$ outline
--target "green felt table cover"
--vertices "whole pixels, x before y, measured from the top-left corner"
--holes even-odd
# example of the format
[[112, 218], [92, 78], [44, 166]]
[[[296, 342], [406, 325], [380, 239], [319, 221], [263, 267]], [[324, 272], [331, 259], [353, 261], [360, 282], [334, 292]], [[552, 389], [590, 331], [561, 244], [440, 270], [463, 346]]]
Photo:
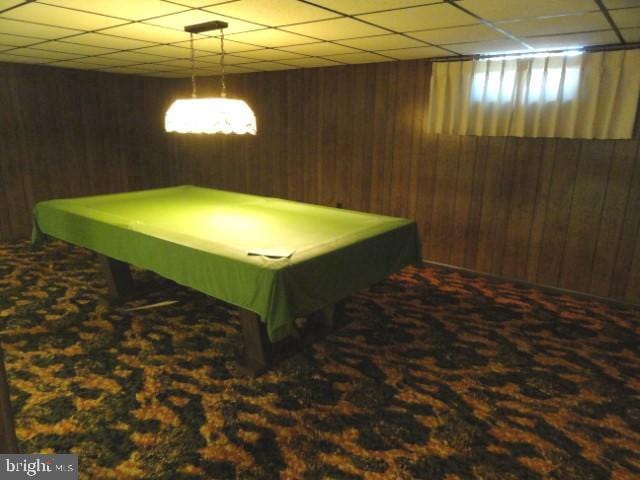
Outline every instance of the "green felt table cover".
[[[265, 323], [271, 341], [281, 340], [295, 331], [295, 317], [309, 314], [376, 283], [410, 263], [419, 264], [421, 259], [417, 225], [411, 220], [308, 204], [280, 199], [191, 186], [174, 187], [105, 195], [44, 201], [37, 204], [34, 210], [33, 242], [37, 242], [48, 235], [154, 272], [179, 283], [259, 314]], [[281, 255], [286, 258], [271, 258], [267, 255]]]

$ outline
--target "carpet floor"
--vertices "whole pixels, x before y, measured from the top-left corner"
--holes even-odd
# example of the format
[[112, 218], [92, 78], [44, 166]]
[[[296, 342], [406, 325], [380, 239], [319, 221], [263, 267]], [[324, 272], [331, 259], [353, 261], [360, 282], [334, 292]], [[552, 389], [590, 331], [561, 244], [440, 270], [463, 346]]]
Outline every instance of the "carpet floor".
[[[463, 479], [569, 479], [640, 479], [640, 309], [542, 291], [443, 268], [410, 268], [349, 299], [346, 309], [347, 324], [255, 380], [240, 375], [241, 333], [234, 307], [144, 271], [135, 271], [136, 280], [152, 292], [126, 304], [112, 305], [105, 300], [106, 288], [95, 254], [57, 241], [35, 249], [27, 242], [0, 243], [0, 340], [5, 352], [18, 435], [23, 453], [77, 453], [80, 460], [80, 478], [87, 479]], [[178, 300], [174, 305], [145, 310], [129, 309], [166, 300]]]

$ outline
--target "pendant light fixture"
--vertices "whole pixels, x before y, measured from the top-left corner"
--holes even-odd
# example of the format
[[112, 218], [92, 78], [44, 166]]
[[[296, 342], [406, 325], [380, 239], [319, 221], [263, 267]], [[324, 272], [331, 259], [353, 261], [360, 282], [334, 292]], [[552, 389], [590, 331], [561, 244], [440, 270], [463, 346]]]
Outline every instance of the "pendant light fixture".
[[[190, 33], [191, 66], [192, 70], [191, 80], [192, 86], [192, 94], [190, 99], [178, 99], [170, 106], [165, 115], [165, 128], [167, 132], [208, 134], [223, 133], [250, 134], [255, 135], [257, 131], [255, 115], [249, 106], [243, 100], [227, 98], [226, 94], [224, 56], [224, 34], [223, 29], [228, 27], [227, 22], [213, 21], [194, 25], [187, 26], [183, 29]], [[220, 58], [221, 72], [221, 97], [197, 98], [196, 89], [195, 66], [193, 39], [193, 34], [208, 31], [220, 28], [221, 54]]]

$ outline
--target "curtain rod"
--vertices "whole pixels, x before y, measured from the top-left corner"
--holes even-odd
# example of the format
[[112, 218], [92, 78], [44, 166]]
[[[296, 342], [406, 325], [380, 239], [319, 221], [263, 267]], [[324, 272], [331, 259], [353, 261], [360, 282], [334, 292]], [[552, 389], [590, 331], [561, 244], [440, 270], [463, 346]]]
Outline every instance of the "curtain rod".
[[475, 60], [485, 59], [497, 57], [505, 57], [525, 55], [529, 53], [533, 54], [540, 53], [556, 53], [571, 50], [580, 50], [588, 53], [601, 51], [622, 50], [640, 48], [640, 42], [632, 42], [634, 43], [620, 44], [594, 45], [594, 46], [577, 47], [573, 49], [563, 48], [565, 49], [555, 49], [536, 51], [526, 51], [508, 54], [501, 54], [499, 53], [487, 55], [464, 55], [453, 57], [438, 57], [426, 59], [424, 60], [435, 62], [449, 62]]

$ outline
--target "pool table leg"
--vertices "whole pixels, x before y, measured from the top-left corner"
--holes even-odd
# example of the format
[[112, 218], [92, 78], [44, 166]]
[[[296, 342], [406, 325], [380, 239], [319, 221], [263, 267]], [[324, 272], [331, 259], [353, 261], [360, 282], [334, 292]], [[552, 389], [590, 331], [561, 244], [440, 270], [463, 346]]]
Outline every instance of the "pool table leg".
[[107, 282], [110, 295], [117, 299], [122, 300], [132, 296], [134, 289], [134, 285], [129, 266], [129, 264], [103, 255], [99, 255], [102, 266]]
[[271, 352], [271, 345], [268, 338], [265, 324], [260, 319], [259, 315], [246, 309], [240, 308], [239, 315], [243, 336], [245, 351], [245, 367], [250, 375], [256, 376], [262, 374], [269, 368]]
[[[270, 368], [275, 363], [283, 359], [285, 355], [291, 354], [292, 350], [287, 350], [286, 340], [273, 345], [269, 340], [265, 323], [261, 321], [259, 314], [239, 307], [239, 317], [242, 329], [245, 353], [243, 371], [253, 376], [259, 376]], [[321, 322], [325, 334], [331, 332], [340, 321], [344, 311], [346, 301], [342, 300], [319, 311], [312, 315], [313, 319]], [[299, 351], [300, 344], [295, 344], [293, 352]], [[313, 333], [306, 341], [313, 341]]]
[[332, 331], [341, 320], [344, 313], [345, 304], [345, 300], [342, 300], [326, 307], [320, 311], [318, 313], [323, 324], [328, 331]]
[[4, 454], [19, 453], [18, 444], [16, 436], [9, 394], [9, 390], [4, 363], [4, 355], [0, 347], [0, 453]]

